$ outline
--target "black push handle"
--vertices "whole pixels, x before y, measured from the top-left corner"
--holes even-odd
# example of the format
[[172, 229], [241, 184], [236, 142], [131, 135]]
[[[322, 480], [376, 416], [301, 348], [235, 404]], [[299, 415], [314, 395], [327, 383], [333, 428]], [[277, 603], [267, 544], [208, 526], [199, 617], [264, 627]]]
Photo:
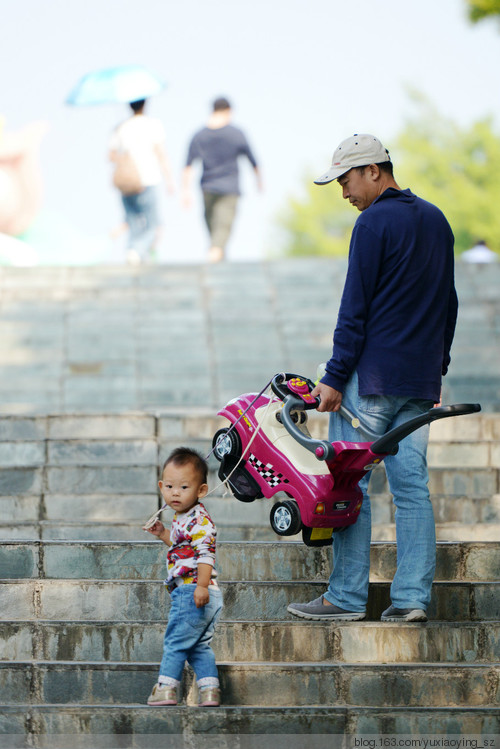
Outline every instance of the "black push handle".
[[[449, 417], [472, 414], [481, 411], [480, 403], [473, 404], [457, 404], [446, 406], [435, 407], [395, 428], [380, 437], [366, 426], [363, 422], [342, 404], [339, 411], [340, 415], [345, 418], [365, 441], [371, 441], [371, 451], [375, 454], [393, 454], [397, 452], [399, 442], [420, 427], [437, 420]], [[289, 379], [298, 378], [304, 380], [311, 391], [315, 387], [314, 383], [309, 379], [299, 375], [290, 373], [278, 373], [273, 379], [271, 385], [274, 393], [285, 402], [281, 414], [281, 419], [284, 426], [295, 440], [321, 460], [327, 460], [335, 458], [335, 450], [330, 442], [323, 440], [317, 440], [307, 436], [301, 431], [291, 417], [291, 411], [300, 411], [318, 407], [321, 398], [316, 398], [311, 403], [307, 403], [298, 395], [292, 393], [285, 384]]]
[[419, 416], [413, 418], [401, 425], [396, 427], [377, 439], [371, 446], [371, 451], [376, 454], [389, 454], [394, 451], [400, 441], [417, 429], [436, 420], [449, 417], [469, 414], [481, 411], [481, 405], [477, 403], [475, 404], [458, 404], [433, 408]]
[[291, 436], [300, 444], [315, 455], [320, 460], [333, 459], [335, 456], [335, 451], [331, 443], [327, 441], [313, 439], [302, 432], [293, 420], [291, 414], [292, 411], [302, 411], [317, 408], [320, 402], [320, 398], [314, 398], [307, 404], [298, 394], [294, 394], [288, 387], [286, 383], [290, 380], [297, 378], [302, 380], [307, 384], [309, 392], [313, 390], [315, 386], [314, 382], [308, 378], [292, 373], [278, 373], [273, 379], [271, 385], [273, 392], [285, 403], [280, 414], [281, 421]]
[[288, 394], [284, 400], [284, 405], [280, 415], [282, 423], [293, 438], [300, 444], [315, 455], [320, 460], [334, 459], [335, 455], [335, 451], [331, 443], [327, 441], [314, 439], [308, 436], [301, 431], [293, 420], [291, 415], [291, 411], [301, 411], [306, 410], [307, 405], [301, 398]]

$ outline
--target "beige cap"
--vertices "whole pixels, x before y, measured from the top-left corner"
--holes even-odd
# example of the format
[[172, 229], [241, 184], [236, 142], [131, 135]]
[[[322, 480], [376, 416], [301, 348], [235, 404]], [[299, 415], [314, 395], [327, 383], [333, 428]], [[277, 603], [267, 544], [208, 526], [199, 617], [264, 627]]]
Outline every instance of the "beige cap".
[[368, 134], [356, 134], [341, 142], [334, 152], [330, 169], [324, 174], [313, 182], [316, 184], [326, 184], [338, 178], [347, 172], [353, 167], [364, 166], [386, 162], [390, 160], [389, 152], [375, 136]]

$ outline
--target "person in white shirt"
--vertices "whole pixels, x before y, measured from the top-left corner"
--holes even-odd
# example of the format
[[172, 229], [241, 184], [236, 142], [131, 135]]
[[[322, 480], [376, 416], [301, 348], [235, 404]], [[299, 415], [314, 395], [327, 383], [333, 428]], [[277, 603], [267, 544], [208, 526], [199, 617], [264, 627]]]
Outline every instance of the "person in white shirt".
[[497, 253], [488, 248], [484, 240], [479, 240], [475, 246], [463, 252], [460, 259], [469, 263], [486, 263], [495, 262], [499, 259]]
[[134, 114], [116, 128], [111, 136], [109, 158], [118, 168], [124, 158], [128, 159], [127, 166], [134, 171], [135, 186], [132, 192], [122, 190], [121, 197], [125, 213], [125, 219], [129, 229], [129, 235], [127, 249], [127, 260], [134, 265], [148, 259], [158, 241], [160, 222], [158, 214], [158, 188], [164, 179], [169, 193], [175, 192], [171, 169], [165, 147], [165, 133], [163, 125], [160, 120], [144, 115], [146, 100], [140, 100], [129, 104]]

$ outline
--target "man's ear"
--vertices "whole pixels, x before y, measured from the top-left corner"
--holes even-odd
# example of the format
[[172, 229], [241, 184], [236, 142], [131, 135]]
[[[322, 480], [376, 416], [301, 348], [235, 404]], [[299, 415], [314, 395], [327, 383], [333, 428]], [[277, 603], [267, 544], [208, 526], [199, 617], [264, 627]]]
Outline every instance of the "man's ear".
[[378, 165], [376, 164], [371, 164], [367, 166], [369, 176], [373, 181], [377, 181], [380, 177], [381, 175], [381, 171]]

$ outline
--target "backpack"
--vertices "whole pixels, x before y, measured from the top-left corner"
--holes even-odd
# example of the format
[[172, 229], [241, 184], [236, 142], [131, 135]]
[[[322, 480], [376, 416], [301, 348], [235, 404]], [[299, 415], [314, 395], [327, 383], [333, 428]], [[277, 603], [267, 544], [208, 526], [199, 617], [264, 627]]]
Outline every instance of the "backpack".
[[129, 152], [125, 151], [118, 153], [113, 179], [113, 185], [124, 195], [133, 195], [142, 192], [144, 188], [138, 169], [132, 157]]

